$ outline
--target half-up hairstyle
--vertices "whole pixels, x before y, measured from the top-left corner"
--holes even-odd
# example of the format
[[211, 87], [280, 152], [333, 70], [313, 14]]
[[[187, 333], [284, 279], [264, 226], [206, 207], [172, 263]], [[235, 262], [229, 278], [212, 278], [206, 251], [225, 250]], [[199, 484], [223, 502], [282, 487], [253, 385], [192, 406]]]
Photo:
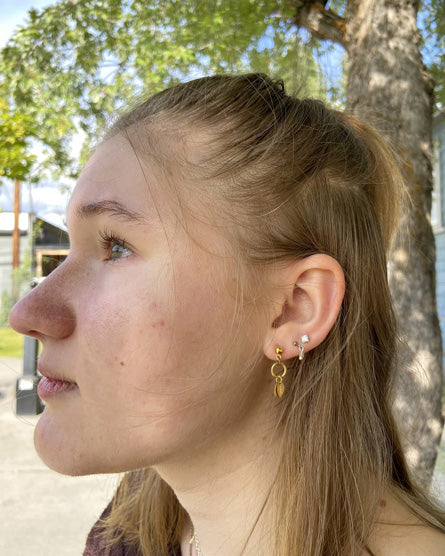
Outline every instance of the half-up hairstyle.
[[[251, 272], [323, 252], [337, 260], [345, 273], [346, 291], [340, 314], [324, 343], [308, 353], [303, 362], [288, 361], [293, 373], [288, 373], [281, 417], [284, 439], [280, 468], [266, 509], [270, 514], [271, 532], [280, 531], [274, 540], [274, 554], [281, 556], [361, 556], [366, 549], [380, 497], [389, 489], [427, 523], [445, 532], [445, 517], [420, 494], [410, 479], [391, 412], [391, 389], [396, 363], [397, 337], [387, 278], [387, 255], [397, 224], [405, 187], [391, 151], [375, 130], [352, 115], [329, 109], [320, 101], [289, 97], [281, 84], [259, 73], [235, 76], [217, 75], [177, 85], [150, 98], [119, 119], [108, 136], [136, 129], [139, 136], [145, 137], [153, 158], [175, 160], [175, 150], [186, 154], [176, 156], [177, 165], [202, 198], [218, 208], [218, 218], [225, 222], [240, 258]], [[107, 530], [138, 545], [145, 556], [167, 554], [167, 545], [179, 542], [186, 515], [172, 491], [152, 469], [129, 472], [123, 479], [106, 524]], [[188, 159], [192, 137], [201, 137], [200, 148]]]

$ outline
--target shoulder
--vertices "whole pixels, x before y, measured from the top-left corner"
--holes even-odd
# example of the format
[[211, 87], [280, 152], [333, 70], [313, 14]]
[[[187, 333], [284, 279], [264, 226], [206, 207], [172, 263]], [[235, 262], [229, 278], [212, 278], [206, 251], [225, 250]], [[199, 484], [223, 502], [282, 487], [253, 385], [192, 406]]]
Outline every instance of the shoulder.
[[379, 538], [372, 541], [371, 548], [374, 556], [445, 556], [445, 534], [425, 525], [411, 526], [398, 526], [394, 525], [383, 528], [379, 531]]
[[93, 529], [88, 536], [85, 548], [82, 556], [142, 556], [141, 550], [137, 547], [126, 543], [122, 540], [109, 544], [102, 538], [100, 529]]
[[445, 533], [425, 523], [412, 513], [408, 506], [388, 495], [383, 502], [384, 509], [380, 511], [375, 522], [369, 545], [374, 556], [445, 556]]
[[94, 525], [88, 535], [84, 549], [83, 556], [142, 556], [142, 554], [138, 547], [128, 544], [124, 540], [120, 540], [110, 543], [107, 542], [103, 534], [104, 530], [102, 524], [104, 519], [109, 515], [111, 508], [111, 503], [104, 511], [98, 521]]

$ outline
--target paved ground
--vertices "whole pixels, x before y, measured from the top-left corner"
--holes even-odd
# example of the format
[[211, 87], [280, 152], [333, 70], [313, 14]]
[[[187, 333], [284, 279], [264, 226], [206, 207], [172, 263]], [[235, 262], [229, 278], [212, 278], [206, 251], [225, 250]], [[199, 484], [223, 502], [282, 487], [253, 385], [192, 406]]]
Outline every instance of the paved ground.
[[[63, 476], [47, 469], [34, 452], [33, 445], [33, 430], [38, 417], [15, 417], [15, 381], [22, 372], [22, 361], [15, 359], [0, 359], [0, 556], [81, 556], [87, 532], [111, 497], [117, 482], [117, 476], [97, 476], [77, 478]], [[445, 502], [445, 440], [442, 444], [435, 479], [436, 488]]]
[[22, 373], [21, 360], [11, 359], [0, 359], [0, 465], [0, 556], [81, 556], [86, 536], [90, 528], [110, 499], [117, 481], [117, 476], [97, 476], [74, 478], [61, 475], [47, 469], [37, 456], [33, 448], [33, 430], [38, 417], [15, 417], [15, 379]]

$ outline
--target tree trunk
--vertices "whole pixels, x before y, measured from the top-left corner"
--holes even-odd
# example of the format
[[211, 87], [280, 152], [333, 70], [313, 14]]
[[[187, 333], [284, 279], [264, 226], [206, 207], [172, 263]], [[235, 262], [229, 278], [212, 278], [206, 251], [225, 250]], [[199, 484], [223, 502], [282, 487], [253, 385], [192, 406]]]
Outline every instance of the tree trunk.
[[432, 81], [423, 64], [419, 48], [419, 36], [416, 25], [418, 4], [417, 0], [349, 0], [347, 6], [346, 31], [349, 59], [347, 90], [347, 107], [380, 129], [390, 140], [400, 154], [402, 168], [412, 201], [402, 220], [401, 231], [396, 240], [390, 263], [390, 283], [403, 342], [400, 370], [395, 390], [395, 409], [400, 421], [403, 441], [408, 461], [418, 480], [425, 485], [429, 484], [434, 467], [442, 429], [441, 408], [442, 364], [442, 350], [440, 330], [436, 307], [435, 280], [435, 242], [429, 218], [431, 206], [432, 178]]

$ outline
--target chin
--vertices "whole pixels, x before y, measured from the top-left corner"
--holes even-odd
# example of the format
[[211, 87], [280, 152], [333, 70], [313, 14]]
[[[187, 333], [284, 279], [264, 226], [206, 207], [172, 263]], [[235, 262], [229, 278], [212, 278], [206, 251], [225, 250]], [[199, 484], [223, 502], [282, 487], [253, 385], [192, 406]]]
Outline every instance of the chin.
[[41, 460], [51, 469], [61, 474], [73, 476], [80, 476], [94, 473], [80, 455], [74, 444], [72, 435], [62, 432], [55, 424], [48, 412], [46, 407], [36, 425], [34, 432], [34, 443], [36, 451]]
[[81, 476], [97, 474], [118, 473], [130, 471], [146, 466], [146, 460], [137, 461], [127, 457], [123, 459], [115, 452], [107, 453], [90, 438], [86, 439], [82, 437], [78, 430], [62, 426], [61, 422], [45, 408], [35, 428], [34, 435], [34, 444], [38, 455], [47, 467], [63, 475], [76, 476]]

